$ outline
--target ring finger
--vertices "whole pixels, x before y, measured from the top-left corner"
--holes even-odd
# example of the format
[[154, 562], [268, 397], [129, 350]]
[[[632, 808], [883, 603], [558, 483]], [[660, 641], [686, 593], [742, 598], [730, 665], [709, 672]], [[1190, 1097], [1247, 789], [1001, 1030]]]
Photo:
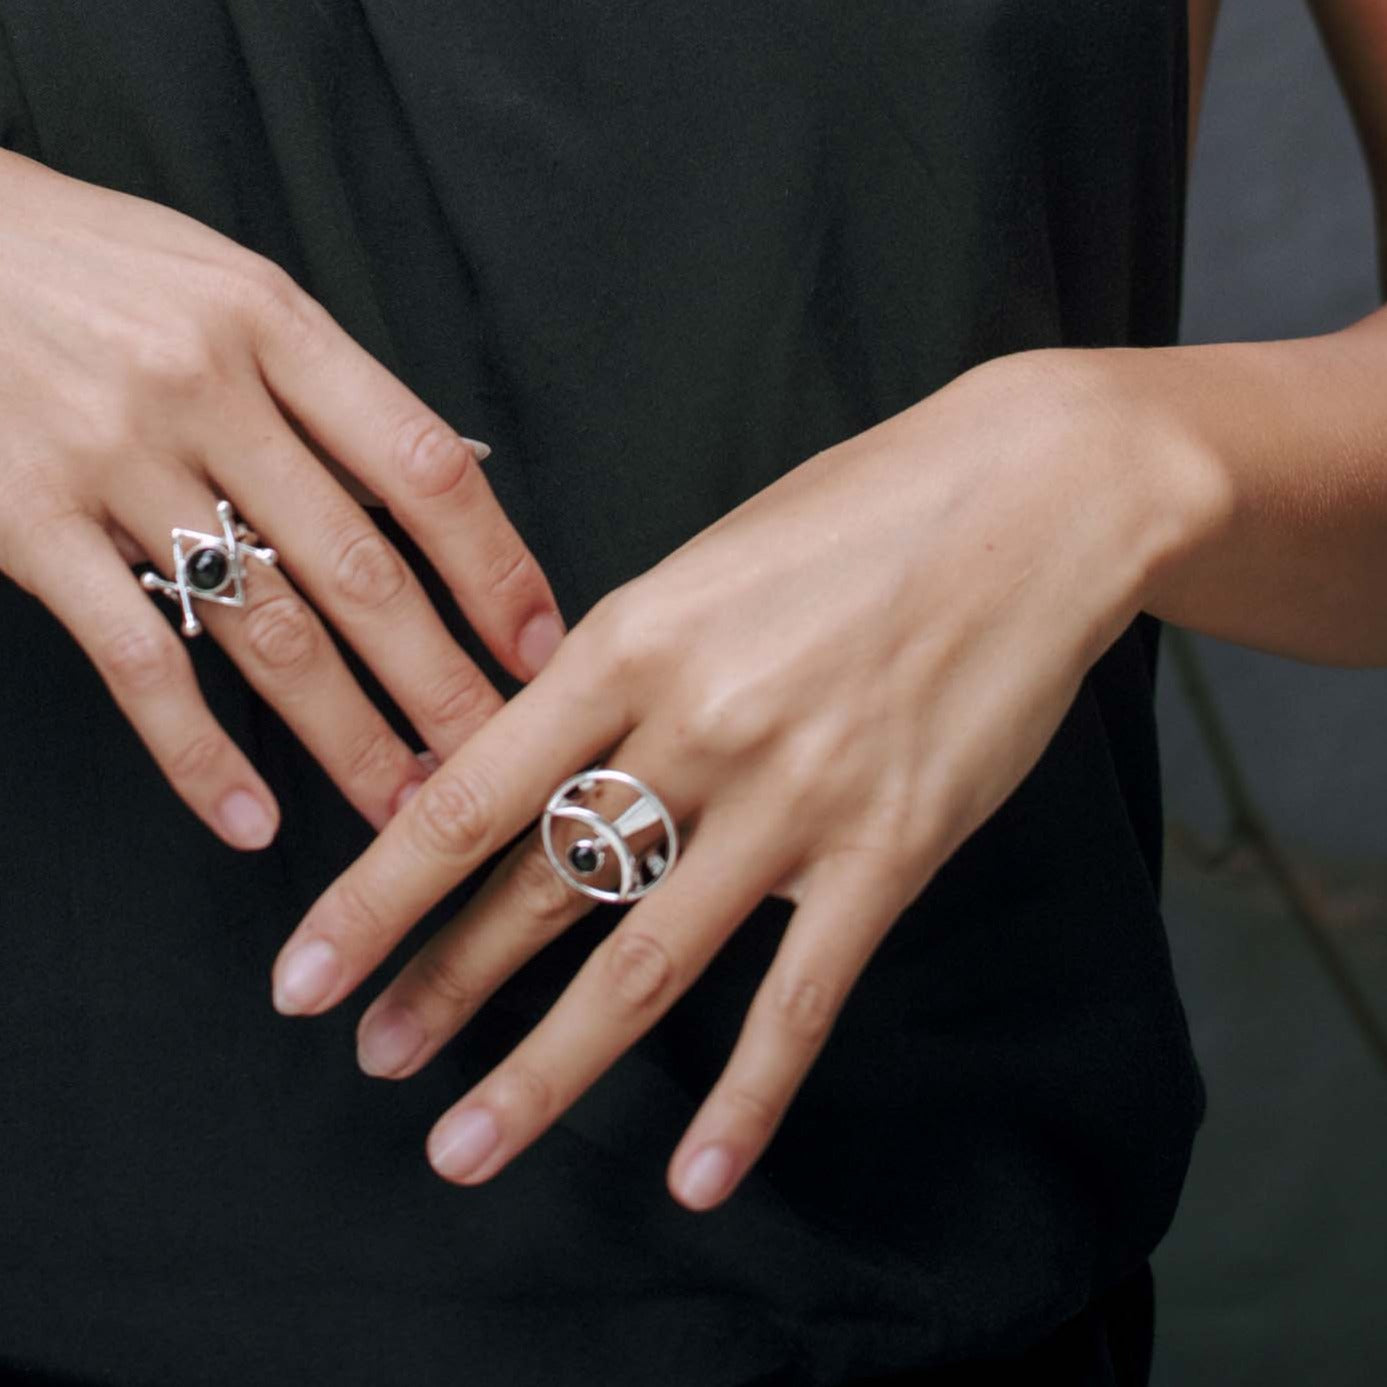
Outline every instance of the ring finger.
[[[209, 458], [208, 471], [261, 534], [271, 522], [286, 571], [372, 669], [431, 750], [444, 759], [502, 703], [500, 695], [454, 640], [416, 575], [375, 523], [296, 436], [267, 395], [260, 414], [247, 422], [242, 436], [258, 440], [230, 456]], [[272, 511], [263, 508], [266, 497], [274, 498]]]
[[[564, 881], [550, 864], [538, 826], [515, 843], [460, 912], [433, 934], [361, 1016], [358, 1026], [358, 1062], [365, 1072], [378, 1077], [403, 1078], [418, 1070], [464, 1025], [514, 972], [571, 925], [588, 914], [596, 902]], [[612, 822], [634, 804], [629, 787], [599, 778], [583, 797], [583, 804]], [[688, 776], [680, 775], [681, 794], [663, 800], [680, 834], [696, 827], [695, 810], [702, 789]], [[644, 779], [644, 759], [635, 732], [620, 745], [619, 754], [628, 773]], [[627, 837], [634, 857], [663, 840], [663, 827], [657, 823]], [[587, 831], [569, 821], [571, 833], [560, 819], [555, 828], [555, 849], [561, 854]], [[620, 877], [616, 862], [610, 861], [589, 879], [604, 890], [617, 886]]]
[[[358, 685], [316, 614], [280, 572], [250, 556], [245, 559], [245, 607], [239, 608], [209, 601], [196, 602], [196, 615], [364, 817], [379, 829], [387, 821], [403, 788], [424, 778], [417, 758]], [[171, 526], [218, 533], [215, 495], [184, 466], [151, 459], [134, 465], [112, 515], [143, 547], [165, 578], [173, 577]]]

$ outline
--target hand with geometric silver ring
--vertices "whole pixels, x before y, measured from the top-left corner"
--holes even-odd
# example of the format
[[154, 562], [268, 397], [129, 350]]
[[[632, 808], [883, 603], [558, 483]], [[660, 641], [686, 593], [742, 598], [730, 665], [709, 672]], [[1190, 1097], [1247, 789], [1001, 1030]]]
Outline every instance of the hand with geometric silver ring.
[[446, 757], [501, 706], [502, 697], [455, 639], [414, 572], [367, 509], [383, 504], [424, 552], [489, 650], [516, 679], [531, 679], [560, 640], [564, 629], [549, 582], [494, 496], [480, 466], [490, 449], [461, 436], [350, 336], [279, 266], [174, 209], [68, 177], [7, 150], [0, 154], [0, 571], [42, 601], [84, 650], [174, 789], [229, 845], [261, 848], [276, 833], [279, 811], [269, 787], [206, 706], [191, 657], [168, 617], [190, 636], [205, 627], [361, 814], [378, 829], [423, 781], [428, 769], [354, 677], [329, 632], [330, 625], [364, 661], [436, 758]]
[[365, 1009], [357, 1029], [358, 1063], [370, 1074], [399, 1079], [417, 1073], [527, 961], [603, 899], [622, 911], [540, 1021], [433, 1126], [426, 1154], [443, 1177], [468, 1186], [497, 1177], [675, 1004], [766, 896], [795, 907], [724, 1069], [671, 1156], [665, 1180], [686, 1208], [707, 1209], [725, 1199], [762, 1154], [877, 947], [941, 866], [1036, 765], [1094, 662], [1146, 604], [1168, 548], [1219, 491], [1200, 478], [1203, 456], [1136, 407], [1115, 407], [1098, 357], [1060, 351], [1017, 354], [973, 369], [919, 404], [795, 467], [586, 612], [544, 670], [438, 768], [371, 845], [318, 897], [285, 944], [271, 972], [274, 1003], [285, 1014], [319, 1014], [348, 997], [452, 888], [495, 855], [498, 862], [460, 911], [431, 934]]

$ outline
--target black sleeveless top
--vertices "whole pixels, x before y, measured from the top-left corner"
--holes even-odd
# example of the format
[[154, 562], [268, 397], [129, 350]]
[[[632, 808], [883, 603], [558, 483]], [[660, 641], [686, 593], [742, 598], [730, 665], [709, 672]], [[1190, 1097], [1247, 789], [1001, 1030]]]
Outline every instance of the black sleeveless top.
[[[422, 1139], [440, 1110], [511, 1051], [617, 917], [602, 907], [529, 964], [422, 1074], [398, 1085], [364, 1078], [354, 1067], [354, 1020], [416, 942], [326, 1018], [284, 1021], [269, 1005], [269, 963], [302, 912], [369, 841], [364, 825], [210, 638], [189, 645], [211, 703], [283, 801], [280, 837], [259, 855], [225, 848], [174, 798], [73, 641], [35, 600], [0, 578], [0, 910], [6, 996], [0, 1015], [0, 1361], [114, 1382], [729, 1387], [762, 1374], [810, 1383], [1020, 1351], [1142, 1264], [1171, 1219], [1203, 1101], [1160, 919], [1161, 819], [1152, 691], [1158, 625], [1142, 615], [1096, 664], [1036, 769], [927, 887], [875, 953], [769, 1150], [731, 1198], [710, 1214], [683, 1210], [664, 1187], [667, 1158], [725, 1061], [791, 908], [768, 899], [667, 1016], [534, 1145], [484, 1187], [450, 1187], [426, 1167]], [[549, 575], [568, 621], [799, 461], [913, 403], [982, 359], [1039, 345], [1169, 344], [1176, 336], [1185, 159], [1185, 0], [661, 0], [312, 0], [0, 0], [0, 138], [56, 169], [175, 206], [281, 263], [369, 350], [463, 432], [492, 442], [491, 483]], [[462, 625], [426, 563], [387, 515], [383, 521], [503, 692], [515, 690]], [[424, 923], [439, 923], [475, 886], [469, 882]]]

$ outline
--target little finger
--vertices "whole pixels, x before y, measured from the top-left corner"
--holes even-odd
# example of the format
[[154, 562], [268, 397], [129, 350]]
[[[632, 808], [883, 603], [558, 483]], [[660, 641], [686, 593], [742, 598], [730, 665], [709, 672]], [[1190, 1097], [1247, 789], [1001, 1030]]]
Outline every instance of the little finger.
[[268, 786], [208, 709], [184, 644], [152, 605], [96, 518], [76, 513], [44, 526], [30, 541], [22, 556], [22, 580], [68, 630], [93, 663], [121, 709], [180, 798], [224, 841], [239, 849], [262, 848], [272, 840], [279, 824], [278, 808]]
[[676, 1198], [693, 1210], [706, 1210], [725, 1200], [763, 1153], [825, 1043], [851, 989], [905, 904], [896, 886], [860, 858], [823, 858], [809, 875], [804, 897], [793, 913], [768, 972], [758, 988], [727, 1065], [671, 1157], [667, 1179]]
[[357, 504], [298, 437], [266, 395], [262, 414], [252, 422], [254, 445], [209, 458], [208, 469], [253, 526], [274, 526], [282, 562], [290, 575], [371, 669], [429, 747], [445, 758], [502, 704], [501, 696], [453, 638], [414, 572], [361, 505]]

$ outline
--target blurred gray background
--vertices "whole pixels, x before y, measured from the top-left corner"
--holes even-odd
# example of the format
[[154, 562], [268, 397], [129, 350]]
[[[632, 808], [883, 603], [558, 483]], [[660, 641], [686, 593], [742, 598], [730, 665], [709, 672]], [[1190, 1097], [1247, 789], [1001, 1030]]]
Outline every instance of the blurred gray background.
[[[1209, 1090], [1209, 1113], [1176, 1225], [1155, 1258], [1158, 1286], [1157, 1387], [1384, 1387], [1387, 1369], [1387, 1081], [1256, 853], [1240, 850], [1213, 868], [1201, 856], [1227, 824], [1225, 800], [1172, 659], [1163, 658], [1158, 696], [1168, 824], [1165, 909], [1178, 974]], [[1188, 342], [1305, 335], [1341, 327], [1378, 305], [1371, 197], [1357, 141], [1304, 0], [1224, 0], [1193, 170], [1183, 334]], [[1387, 672], [1319, 668], [1193, 637], [1230, 739], [1272, 830], [1313, 891], [1331, 937], [1387, 1018]]]

